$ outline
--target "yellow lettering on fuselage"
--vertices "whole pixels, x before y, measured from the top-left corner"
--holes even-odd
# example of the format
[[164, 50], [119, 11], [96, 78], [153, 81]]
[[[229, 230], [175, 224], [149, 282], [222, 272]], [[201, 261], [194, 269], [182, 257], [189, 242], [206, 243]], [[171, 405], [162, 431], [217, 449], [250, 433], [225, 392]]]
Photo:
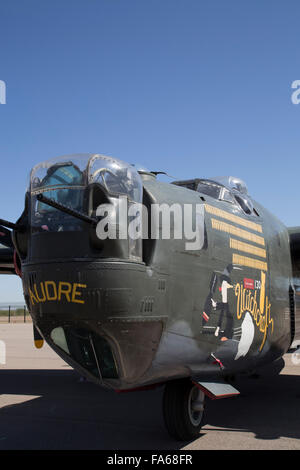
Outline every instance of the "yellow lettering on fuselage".
[[72, 286], [71, 283], [67, 282], [59, 282], [58, 295], [58, 301], [62, 300], [61, 299], [61, 296], [64, 295], [67, 301], [70, 302], [70, 294], [72, 290]]
[[247, 310], [251, 315], [256, 325], [263, 334], [263, 339], [259, 349], [261, 351], [265, 343], [267, 336], [267, 332], [270, 327], [273, 333], [274, 325], [274, 321], [271, 315], [271, 304], [268, 297], [265, 294], [265, 279], [266, 281], [265, 273], [261, 272], [261, 284], [260, 299], [257, 299], [257, 291], [253, 292], [245, 288], [242, 283], [237, 283], [235, 287], [235, 295], [237, 298], [237, 318], [239, 321]]
[[30, 300], [32, 305], [39, 303], [43, 303], [47, 301], [56, 301], [60, 302], [63, 300], [68, 302], [84, 304], [85, 302], [84, 300], [79, 298], [82, 296], [82, 290], [80, 289], [84, 289], [88, 286], [86, 284], [72, 283], [61, 281], [57, 283], [53, 281], [45, 281], [38, 284], [34, 284], [32, 291], [29, 287], [29, 294]]
[[79, 288], [84, 288], [87, 286], [83, 284], [74, 283], [73, 285], [72, 296], [72, 302], [84, 304], [84, 300], [80, 300], [75, 297], [80, 296], [81, 296], [82, 293], [76, 289]]

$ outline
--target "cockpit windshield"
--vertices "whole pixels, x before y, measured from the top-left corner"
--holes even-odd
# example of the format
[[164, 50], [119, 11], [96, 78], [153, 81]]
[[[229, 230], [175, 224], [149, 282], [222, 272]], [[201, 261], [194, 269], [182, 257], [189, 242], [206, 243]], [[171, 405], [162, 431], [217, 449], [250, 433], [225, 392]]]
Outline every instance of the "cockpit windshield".
[[205, 194], [216, 199], [224, 201], [233, 203], [233, 197], [230, 190], [221, 184], [215, 181], [211, 180], [199, 180], [199, 182], [197, 186], [197, 191], [201, 193]]
[[199, 183], [197, 187], [197, 191], [208, 195], [216, 199], [222, 200], [228, 202], [234, 203], [235, 201], [238, 205], [247, 215], [251, 215], [253, 212], [253, 204], [249, 195], [247, 187], [244, 181], [238, 178], [231, 176], [224, 176], [222, 177], [215, 177], [210, 180], [199, 180]]

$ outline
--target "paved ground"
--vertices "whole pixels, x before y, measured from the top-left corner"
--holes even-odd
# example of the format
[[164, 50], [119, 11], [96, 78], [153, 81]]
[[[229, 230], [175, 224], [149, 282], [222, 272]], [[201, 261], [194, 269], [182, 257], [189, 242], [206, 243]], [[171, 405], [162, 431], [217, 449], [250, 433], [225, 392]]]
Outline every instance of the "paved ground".
[[10, 320], [8, 316], [9, 315], [0, 315], [0, 323], [3, 324], [9, 323], [32, 323], [32, 320], [30, 315], [26, 315], [25, 320], [25, 322], [24, 321], [24, 316], [22, 315], [11, 315]]
[[235, 383], [241, 392], [241, 397], [216, 401], [207, 400], [206, 413], [206, 423], [198, 439], [193, 442], [180, 444], [169, 438], [164, 428], [161, 411], [162, 389], [145, 392], [137, 392], [119, 395], [102, 389], [88, 382], [82, 382], [77, 374], [46, 346], [39, 351], [34, 348], [32, 338], [32, 325], [24, 324], [6, 325], [0, 326], [0, 339], [6, 342], [6, 365], [0, 365], [0, 450], [7, 449], [105, 449], [109, 450], [136, 449], [171, 449], [300, 449], [300, 365], [293, 364], [291, 353], [285, 356], [285, 367], [279, 376], [260, 379], [244, 379]]

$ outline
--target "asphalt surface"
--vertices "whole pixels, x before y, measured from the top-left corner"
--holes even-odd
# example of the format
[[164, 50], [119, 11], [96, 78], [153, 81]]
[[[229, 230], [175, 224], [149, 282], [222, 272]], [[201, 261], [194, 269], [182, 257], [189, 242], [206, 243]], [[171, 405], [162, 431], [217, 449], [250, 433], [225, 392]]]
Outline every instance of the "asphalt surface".
[[162, 387], [152, 391], [120, 394], [104, 390], [91, 383], [84, 381], [47, 346], [40, 350], [34, 348], [32, 337], [32, 325], [26, 324], [0, 325], [0, 340], [4, 341], [6, 346], [6, 364], [0, 365], [1, 388], [0, 401], [0, 450], [23, 449], [58, 449], [153, 450], [232, 449], [282, 449], [287, 450], [300, 449], [300, 364], [295, 356], [290, 353], [284, 357], [285, 366], [279, 375], [240, 379], [234, 383], [241, 393], [239, 397], [214, 401], [206, 400], [206, 422], [198, 438], [192, 442], [178, 443], [169, 437], [164, 427], [162, 415]]

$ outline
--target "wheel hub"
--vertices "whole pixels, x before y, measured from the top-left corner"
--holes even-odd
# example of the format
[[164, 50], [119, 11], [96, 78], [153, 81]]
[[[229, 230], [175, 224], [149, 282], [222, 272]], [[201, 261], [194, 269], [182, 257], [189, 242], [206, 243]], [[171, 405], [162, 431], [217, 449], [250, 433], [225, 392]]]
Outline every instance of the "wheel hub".
[[191, 422], [194, 426], [198, 426], [201, 422], [203, 414], [204, 408], [204, 404], [205, 396], [203, 391], [201, 390], [196, 386], [194, 386], [191, 390], [189, 395], [188, 404], [188, 409], [189, 417]]

